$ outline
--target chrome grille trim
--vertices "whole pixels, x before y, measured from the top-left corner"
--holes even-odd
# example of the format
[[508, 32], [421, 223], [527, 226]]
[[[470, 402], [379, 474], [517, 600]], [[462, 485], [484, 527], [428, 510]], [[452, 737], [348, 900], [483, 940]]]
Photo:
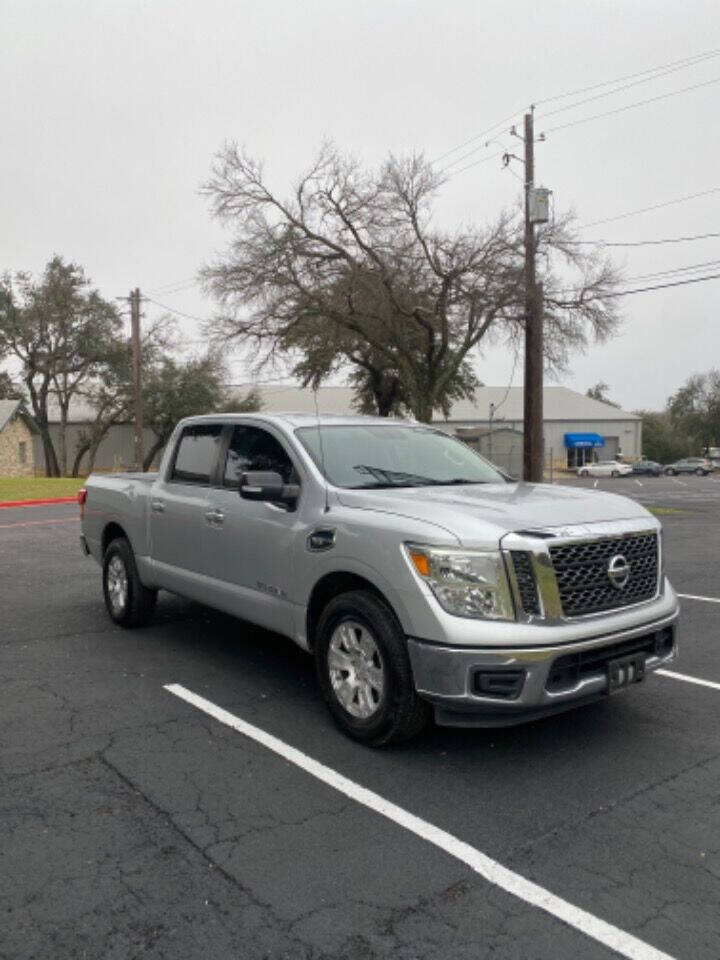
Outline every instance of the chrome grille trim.
[[[520, 622], [544, 624], [583, 621], [629, 610], [653, 601], [661, 594], [663, 582], [662, 538], [660, 524], [651, 518], [639, 518], [628, 520], [583, 524], [510, 533], [501, 539], [500, 545], [505, 558], [518, 618]], [[551, 554], [553, 548], [597, 543], [606, 540], [624, 542], [643, 536], [655, 537], [656, 577], [652, 593], [648, 587], [641, 599], [633, 599], [629, 602], [569, 615], [563, 609], [561, 593]], [[528, 554], [537, 586], [540, 611], [537, 615], [525, 609], [512, 555], [516, 551], [523, 551]]]
[[[642, 532], [561, 544], [550, 544], [549, 549], [564, 615], [571, 618], [622, 608], [653, 599], [657, 591], [658, 567], [658, 538], [656, 532]], [[627, 581], [621, 587], [613, 585], [608, 574], [608, 566], [616, 556], [621, 556], [627, 561], [630, 571]]]

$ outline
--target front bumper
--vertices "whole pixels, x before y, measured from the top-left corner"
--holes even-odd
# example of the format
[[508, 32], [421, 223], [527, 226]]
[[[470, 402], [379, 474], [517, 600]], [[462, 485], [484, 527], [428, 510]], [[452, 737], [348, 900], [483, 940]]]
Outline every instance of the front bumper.
[[639, 651], [645, 654], [645, 670], [650, 673], [676, 658], [676, 623], [678, 612], [676, 607], [671, 614], [636, 627], [567, 643], [555, 643], [547, 646], [476, 648], [444, 646], [412, 638], [408, 641], [416, 688], [419, 694], [434, 705], [436, 723], [447, 726], [505, 726], [524, 722], [606, 697], [610, 687], [607, 661]]

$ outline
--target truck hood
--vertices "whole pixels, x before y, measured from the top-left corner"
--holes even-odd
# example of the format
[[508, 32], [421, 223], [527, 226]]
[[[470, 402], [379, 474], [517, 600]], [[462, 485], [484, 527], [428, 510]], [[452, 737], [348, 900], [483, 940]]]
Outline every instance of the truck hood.
[[404, 488], [380, 490], [338, 490], [338, 499], [345, 507], [384, 512], [443, 527], [465, 545], [495, 544], [506, 532], [647, 517], [653, 527], [657, 523], [643, 506], [628, 498], [606, 492], [544, 484], [503, 483], [442, 487]]

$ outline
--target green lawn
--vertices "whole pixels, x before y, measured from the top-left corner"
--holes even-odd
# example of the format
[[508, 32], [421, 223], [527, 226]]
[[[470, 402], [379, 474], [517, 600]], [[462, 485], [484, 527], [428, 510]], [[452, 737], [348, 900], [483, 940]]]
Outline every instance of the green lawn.
[[0, 501], [8, 501], [51, 498], [56, 497], [69, 497], [75, 495], [84, 482], [81, 478], [10, 477], [0, 477]]

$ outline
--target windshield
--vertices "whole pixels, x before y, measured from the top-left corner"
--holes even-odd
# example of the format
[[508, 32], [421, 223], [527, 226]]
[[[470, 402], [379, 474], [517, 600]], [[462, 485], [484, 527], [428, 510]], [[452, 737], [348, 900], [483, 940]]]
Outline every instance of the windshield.
[[323, 426], [320, 435], [318, 426], [298, 428], [296, 434], [317, 465], [333, 485], [348, 488], [416, 487], [430, 485], [450, 485], [504, 482], [503, 476], [493, 467], [464, 443], [433, 429], [400, 425], [359, 424]]

